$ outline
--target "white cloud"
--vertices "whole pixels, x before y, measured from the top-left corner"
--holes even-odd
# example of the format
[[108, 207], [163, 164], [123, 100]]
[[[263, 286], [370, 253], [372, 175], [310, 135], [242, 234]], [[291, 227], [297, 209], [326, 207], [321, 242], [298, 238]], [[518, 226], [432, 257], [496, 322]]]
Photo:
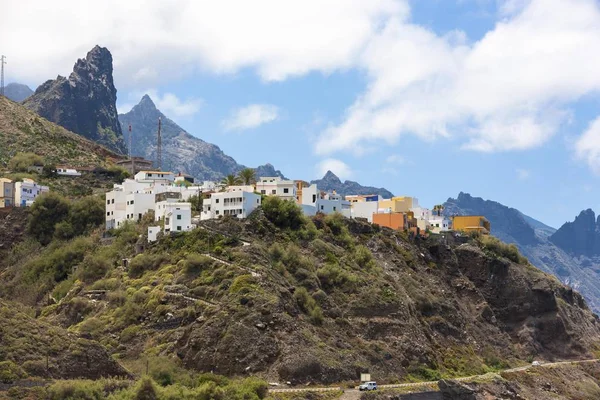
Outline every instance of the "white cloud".
[[522, 181], [527, 180], [531, 177], [531, 171], [527, 170], [528, 169], [517, 168], [515, 171], [518, 179]]
[[[342, 151], [360, 152], [398, 141], [405, 134], [415, 135], [427, 141], [458, 137], [463, 148], [478, 151], [504, 151], [528, 149], [540, 145], [553, 136], [567, 119], [570, 105], [584, 96], [600, 91], [600, 53], [594, 50], [600, 47], [600, 12], [597, 0], [497, 0], [500, 21], [479, 41], [471, 42], [458, 30], [442, 36], [410, 21], [409, 0], [314, 0], [200, 1], [174, 0], [167, 3], [145, 0], [91, 2], [84, 0], [28, 0], [25, 5], [17, 0], [5, 0], [0, 37], [19, 39], [3, 41], [2, 52], [8, 56], [7, 80], [36, 84], [60, 74], [68, 74], [76, 60], [97, 44], [108, 47], [113, 53], [117, 86], [121, 89], [135, 90], [182, 77], [199, 70], [220, 74], [252, 69], [265, 81], [279, 81], [316, 71], [326, 73], [348, 69], [359, 69], [367, 74], [367, 88], [346, 111], [341, 122], [322, 130], [314, 148], [321, 155]], [[164, 94], [164, 105], [180, 115], [188, 115], [199, 106]]]
[[553, 136], [568, 117], [570, 104], [583, 96], [600, 90], [600, 55], [589, 51], [600, 46], [600, 11], [595, 0], [533, 0], [504, 2], [507, 15], [479, 41], [468, 45], [442, 37], [422, 27], [392, 18], [384, 29], [373, 37], [362, 54], [360, 66], [366, 70], [371, 81], [366, 91], [348, 109], [342, 122], [323, 131], [315, 146], [317, 154], [330, 154], [337, 151], [359, 152], [366, 145], [395, 143], [402, 135], [411, 134], [431, 141], [455, 136], [461, 138], [463, 148], [478, 151], [501, 151], [529, 149], [540, 145]]
[[581, 160], [585, 161], [595, 174], [600, 175], [600, 116], [590, 123], [587, 129], [575, 143], [575, 152], [577, 157]]
[[96, 44], [108, 47], [114, 55], [116, 80], [119, 85], [139, 87], [156, 84], [157, 80], [174, 79], [198, 68], [219, 73], [232, 73], [244, 68], [254, 68], [264, 80], [280, 80], [314, 71], [328, 72], [353, 66], [366, 43], [390, 15], [402, 18], [408, 16], [409, 9], [404, 0], [314, 0], [292, 1], [270, 0], [242, 1], [237, 0], [203, 1], [174, 0], [167, 2], [148, 0], [107, 0], [100, 2], [80, 0], [28, 0], [26, 4], [17, 0], [4, 0], [0, 37], [19, 39], [2, 41], [2, 50], [9, 58], [11, 76], [14, 80], [39, 83], [58, 74], [68, 74], [77, 58], [81, 58]]
[[340, 160], [331, 158], [328, 158], [318, 163], [316, 167], [316, 172], [319, 178], [323, 177], [328, 171], [332, 172], [342, 180], [345, 180], [352, 176], [352, 170], [347, 164]]
[[406, 163], [406, 159], [403, 157], [399, 155], [391, 155], [386, 158], [386, 162], [387, 164], [396, 165], [401, 165]]
[[147, 90], [134, 91], [130, 92], [127, 97], [127, 101], [118, 105], [119, 113], [127, 113], [138, 103], [143, 95], [147, 94], [152, 100], [155, 103], [156, 107], [168, 117], [174, 118], [179, 117], [187, 117], [193, 115], [201, 108], [204, 102], [201, 98], [193, 97], [182, 99], [172, 93], [167, 92], [161, 94], [155, 89], [145, 89]]
[[244, 130], [251, 129], [276, 120], [279, 115], [279, 110], [277, 106], [266, 104], [252, 104], [232, 111], [227, 120], [223, 121], [223, 128], [228, 131], [237, 130]]

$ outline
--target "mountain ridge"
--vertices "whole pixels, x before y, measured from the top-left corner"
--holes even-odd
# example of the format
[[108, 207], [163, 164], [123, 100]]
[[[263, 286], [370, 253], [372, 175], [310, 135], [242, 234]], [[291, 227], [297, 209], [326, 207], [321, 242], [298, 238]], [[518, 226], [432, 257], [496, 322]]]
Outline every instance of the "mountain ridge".
[[5, 86], [4, 91], [5, 96], [11, 100], [17, 102], [21, 102], [31, 96], [35, 92], [26, 85], [18, 83], [13, 82]]
[[59, 75], [55, 80], [49, 80], [40, 85], [23, 103], [26, 107], [43, 117], [69, 130], [105, 146], [114, 151], [123, 154], [128, 153], [118, 119], [116, 105], [117, 91], [115, 87], [112, 74], [113, 70], [113, 60], [110, 51], [97, 45], [82, 59], [78, 59], [73, 68], [73, 72], [67, 78]]
[[351, 195], [366, 195], [373, 194], [382, 196], [384, 198], [390, 198], [394, 196], [391, 192], [384, 188], [378, 188], [370, 186], [364, 186], [354, 181], [347, 180], [342, 182], [340, 178], [331, 171], [328, 170], [322, 179], [312, 180], [310, 184], [316, 184], [320, 190], [329, 191], [334, 191], [342, 196]]

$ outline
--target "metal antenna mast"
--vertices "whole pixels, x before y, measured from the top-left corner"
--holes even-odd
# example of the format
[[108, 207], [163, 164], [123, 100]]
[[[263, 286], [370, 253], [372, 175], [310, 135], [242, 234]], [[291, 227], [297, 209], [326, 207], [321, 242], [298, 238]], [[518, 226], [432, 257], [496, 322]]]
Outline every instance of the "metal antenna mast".
[[133, 147], [133, 138], [132, 127], [130, 123], [128, 128], [129, 132], [129, 156], [131, 163], [132, 175], [135, 175], [135, 167], [134, 163], [132, 145]]
[[161, 128], [161, 117], [159, 117], [158, 123], [157, 144], [157, 167], [160, 172], [162, 169], [162, 149]]
[[6, 56], [2, 55], [1, 57], [0, 55], [0, 95], [4, 96], [4, 66], [6, 63]]

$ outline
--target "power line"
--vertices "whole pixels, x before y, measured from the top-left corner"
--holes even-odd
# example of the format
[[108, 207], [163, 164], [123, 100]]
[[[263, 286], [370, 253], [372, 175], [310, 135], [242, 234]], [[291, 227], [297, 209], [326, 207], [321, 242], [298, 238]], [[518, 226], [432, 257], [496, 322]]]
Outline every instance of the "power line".
[[4, 90], [4, 66], [7, 62], [6, 61], [6, 56], [2, 55], [0, 57], [0, 95], [4, 96], [5, 91]]

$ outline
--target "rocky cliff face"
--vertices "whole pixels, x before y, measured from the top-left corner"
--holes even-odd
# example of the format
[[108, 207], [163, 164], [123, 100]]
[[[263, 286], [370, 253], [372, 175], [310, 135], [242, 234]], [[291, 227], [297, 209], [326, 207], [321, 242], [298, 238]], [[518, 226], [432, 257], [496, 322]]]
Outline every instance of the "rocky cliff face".
[[573, 222], [567, 222], [557, 231], [550, 237], [550, 241], [568, 253], [577, 256], [593, 257], [600, 256], [600, 215], [597, 220], [595, 214], [590, 208], [583, 211], [577, 216]]
[[332, 171], [328, 171], [322, 179], [311, 181], [311, 184], [316, 183], [320, 190], [329, 191], [335, 191], [340, 195], [363, 194], [361, 195], [376, 194], [385, 198], [389, 198], [393, 197], [393, 194], [384, 188], [378, 188], [367, 186], [363, 186], [356, 182], [347, 180], [343, 183]]
[[[119, 120], [125, 136], [126, 143], [129, 144], [129, 128], [131, 124], [133, 136], [133, 155], [142, 156], [151, 160], [156, 160], [156, 147], [158, 119], [162, 118], [162, 127], [161, 131], [163, 152], [163, 169], [187, 173], [201, 180], [218, 180], [227, 175], [236, 173], [245, 167], [239, 164], [231, 157], [225, 154], [218, 146], [204, 141], [190, 134], [158, 110], [151, 98], [146, 94], [137, 105], [128, 113], [119, 115]], [[257, 168], [257, 176], [278, 176], [282, 175], [280, 171], [276, 171], [272, 165], [267, 164]]]
[[576, 289], [582, 293], [595, 313], [600, 311], [600, 258], [592, 255], [596, 250], [596, 220], [591, 210], [583, 212], [573, 223], [568, 223], [558, 231], [514, 209], [493, 201], [485, 200], [461, 192], [456, 199], [449, 198], [445, 204], [444, 214], [448, 216], [457, 215], [483, 215], [490, 220], [493, 235], [508, 243], [514, 243], [533, 265], [556, 276], [564, 283]]
[[9, 83], [5, 88], [5, 96], [11, 100], [17, 102], [21, 102], [23, 101], [34, 93], [32, 89], [30, 89], [27, 85], [16, 83]]
[[24, 105], [41, 116], [71, 131], [79, 134], [124, 155], [127, 151], [118, 119], [116, 104], [117, 93], [113, 80], [112, 54], [105, 48], [96, 46], [87, 55], [85, 59], [79, 59], [76, 63], [72, 72], [68, 78], [59, 76], [54, 80], [48, 80], [37, 88], [34, 94], [25, 101]]

